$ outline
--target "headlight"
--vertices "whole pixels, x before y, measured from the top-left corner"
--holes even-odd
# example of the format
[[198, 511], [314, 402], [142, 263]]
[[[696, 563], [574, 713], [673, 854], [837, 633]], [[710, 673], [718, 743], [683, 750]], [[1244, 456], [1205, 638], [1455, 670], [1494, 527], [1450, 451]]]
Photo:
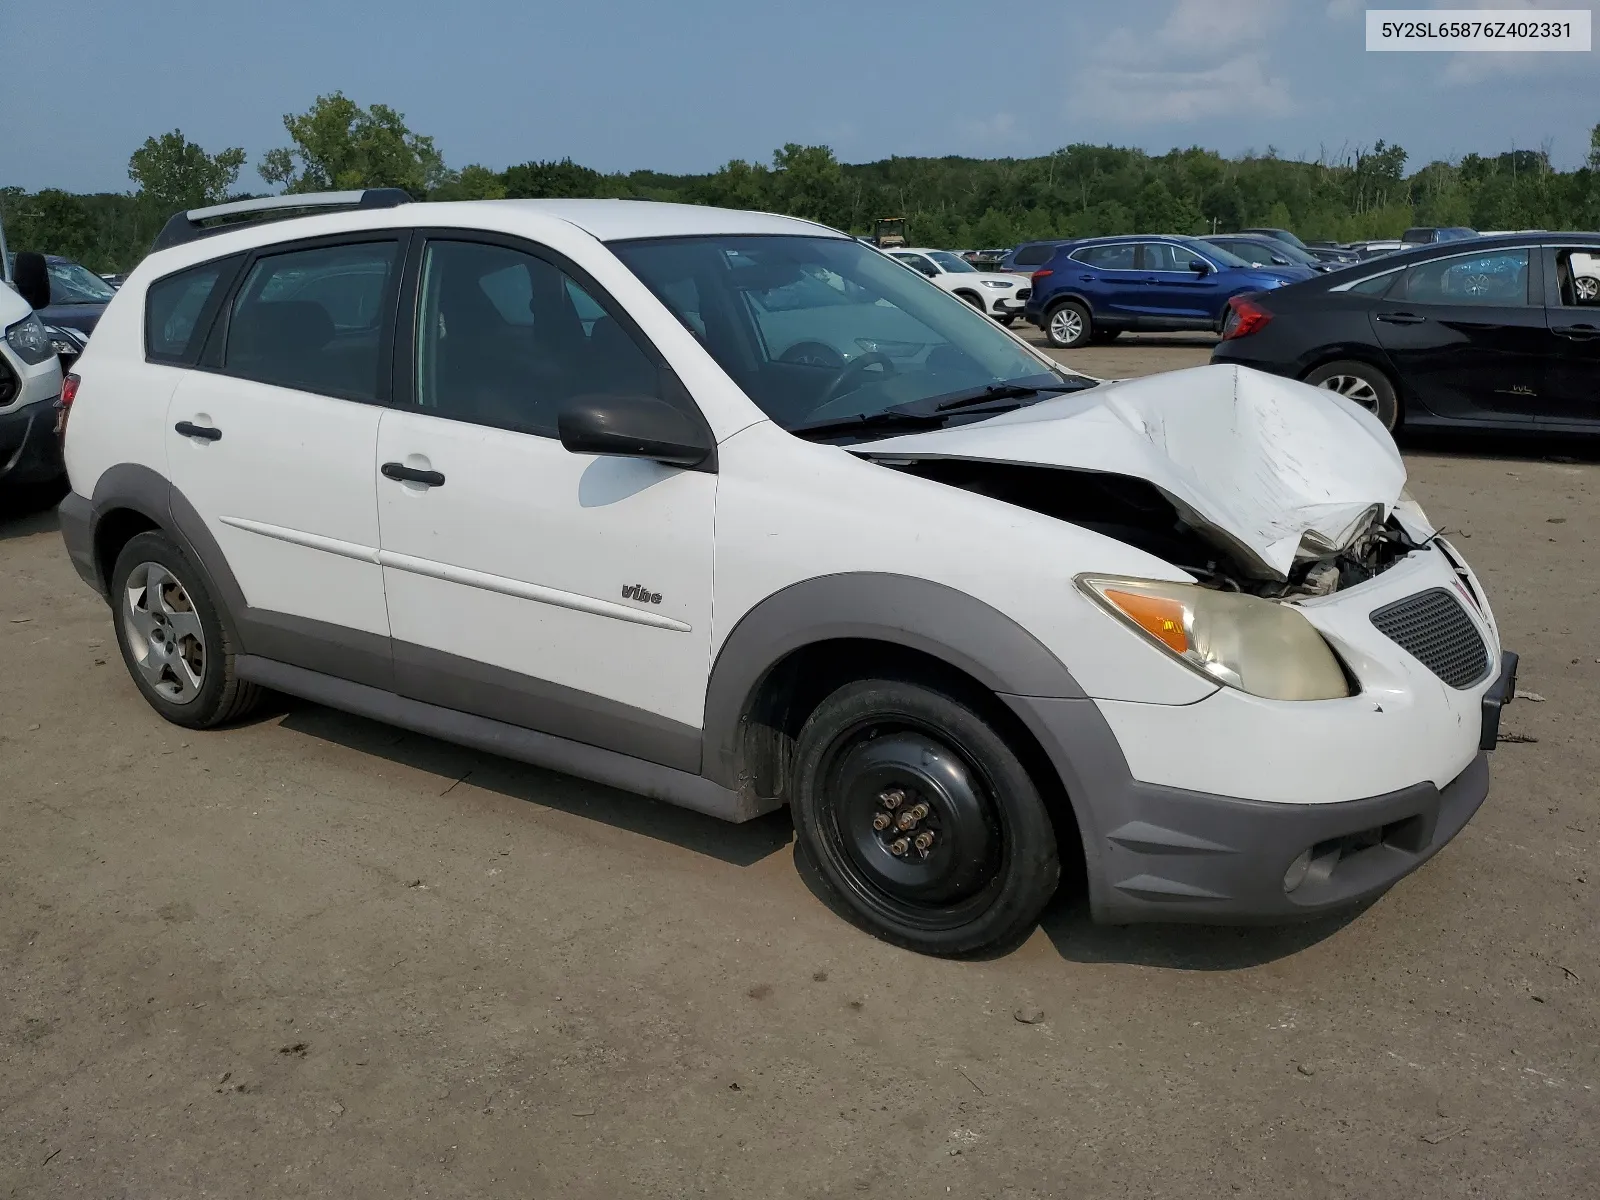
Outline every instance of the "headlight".
[[56, 354], [73, 356], [80, 354], [86, 344], [86, 339], [81, 332], [67, 327], [45, 326], [46, 332], [51, 341]]
[[1194, 670], [1213, 680], [1256, 696], [1277, 700], [1315, 700], [1347, 697], [1350, 693], [1346, 676], [1328, 644], [1304, 616], [1290, 606], [1236, 592], [1224, 592], [1189, 584], [1132, 579], [1080, 576], [1077, 584], [1109, 613]]
[[16, 354], [27, 364], [36, 365], [55, 355], [56, 351], [45, 327], [36, 314], [32, 314], [10, 327], [5, 332], [6, 340]]
[[1011, 289], [1017, 286], [1013, 281], [999, 280], [990, 280], [986, 279], [981, 281], [984, 286], [992, 288], [1003, 289]]

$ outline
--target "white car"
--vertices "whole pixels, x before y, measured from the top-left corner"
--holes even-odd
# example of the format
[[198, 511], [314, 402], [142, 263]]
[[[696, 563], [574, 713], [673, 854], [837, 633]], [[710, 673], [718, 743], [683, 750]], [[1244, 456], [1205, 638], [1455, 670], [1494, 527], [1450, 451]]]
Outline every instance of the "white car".
[[[73, 490], [59, 514], [71, 561], [107, 601], [130, 677], [162, 718], [199, 729], [238, 719], [267, 687], [740, 822], [789, 805], [802, 850], [844, 907], [875, 934], [926, 953], [967, 954], [1024, 936], [1067, 873], [1086, 877], [1092, 912], [1104, 922], [1290, 920], [1362, 902], [1413, 870], [1459, 831], [1488, 793], [1488, 752], [1515, 674], [1478, 579], [1410, 498], [1394, 443], [1370, 414], [1334, 393], [1238, 368], [1214, 365], [1112, 385], [1077, 375], [853, 239], [799, 219], [694, 206], [571, 200], [412, 204], [374, 192], [280, 200], [318, 212], [273, 222], [212, 224], [274, 211], [266, 200], [177, 216], [111, 302], [79, 365], [64, 447]], [[859, 315], [867, 343], [893, 312], [916, 351], [868, 350], [842, 362], [786, 359], [779, 342], [838, 343], [842, 311]]]
[[[32, 278], [14, 279], [12, 261], [5, 251], [4, 234], [0, 232], [0, 490], [58, 481], [62, 473], [60, 445], [56, 432], [63, 377], [51, 333], [35, 312], [35, 305], [42, 308], [49, 303], [48, 280], [39, 255], [18, 255], [17, 274], [31, 272]], [[26, 299], [20, 292], [34, 292]]]
[[980, 271], [955, 252], [925, 248], [896, 248], [883, 252], [924, 275], [937, 285], [1008, 326], [1020, 315], [1031, 292], [1031, 278], [1025, 275]]
[[1600, 255], [1588, 253], [1572, 252], [1567, 263], [1572, 275], [1572, 285], [1574, 298], [1578, 304], [1589, 305], [1600, 303]]

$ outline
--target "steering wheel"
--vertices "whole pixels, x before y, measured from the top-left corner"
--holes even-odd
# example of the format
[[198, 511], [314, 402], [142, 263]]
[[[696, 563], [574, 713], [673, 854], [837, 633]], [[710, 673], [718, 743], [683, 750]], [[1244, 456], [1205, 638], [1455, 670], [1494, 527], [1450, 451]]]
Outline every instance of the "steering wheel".
[[875, 351], [864, 354], [853, 360], [840, 371], [824, 391], [813, 412], [826, 407], [837, 398], [854, 390], [862, 385], [862, 377], [869, 368], [875, 365], [881, 366], [885, 377], [895, 374], [897, 370], [892, 360], [885, 354]]

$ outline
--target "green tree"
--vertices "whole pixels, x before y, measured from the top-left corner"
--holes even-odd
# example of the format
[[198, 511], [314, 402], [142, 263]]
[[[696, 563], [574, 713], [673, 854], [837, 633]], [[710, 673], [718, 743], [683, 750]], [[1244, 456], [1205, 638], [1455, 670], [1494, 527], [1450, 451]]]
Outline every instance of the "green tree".
[[139, 186], [139, 194], [152, 207], [164, 213], [199, 207], [225, 200], [237, 179], [247, 156], [242, 148], [232, 147], [212, 155], [185, 137], [180, 129], [150, 138], [130, 156], [128, 174]]
[[509, 168], [505, 174], [505, 195], [510, 198], [559, 198], [592, 197], [605, 194], [604, 184], [605, 178], [598, 171], [576, 164], [569, 157], [559, 161], [532, 161]]
[[431, 191], [428, 198], [435, 201], [455, 201], [506, 198], [507, 188], [504, 174], [478, 164], [472, 164], [458, 172], [452, 171]]
[[848, 214], [840, 221], [840, 210], [843, 206], [842, 170], [831, 149], [825, 146], [805, 146], [789, 143], [773, 154], [774, 188], [780, 210], [794, 216], [830, 224], [848, 224]]
[[364, 109], [339, 92], [319, 97], [305, 114], [286, 114], [282, 120], [294, 146], [269, 150], [259, 168], [262, 177], [292, 193], [383, 187], [401, 187], [420, 199], [447, 179], [445, 164], [431, 137], [416, 134], [407, 127], [402, 114], [381, 103]]

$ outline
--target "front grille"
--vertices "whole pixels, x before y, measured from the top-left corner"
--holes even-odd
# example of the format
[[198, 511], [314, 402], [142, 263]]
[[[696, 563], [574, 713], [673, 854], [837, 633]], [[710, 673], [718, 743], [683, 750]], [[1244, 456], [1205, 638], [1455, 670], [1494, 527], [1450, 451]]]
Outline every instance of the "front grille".
[[1031, 288], [1021, 288], [1016, 293], [1016, 299], [1023, 301], [1025, 301], [1031, 297]]
[[1465, 689], [1481, 681], [1489, 674], [1490, 666], [1486, 645], [1473, 622], [1457, 599], [1445, 589], [1437, 588], [1405, 598], [1374, 611], [1370, 619], [1376, 628], [1420, 661], [1451, 687]]

